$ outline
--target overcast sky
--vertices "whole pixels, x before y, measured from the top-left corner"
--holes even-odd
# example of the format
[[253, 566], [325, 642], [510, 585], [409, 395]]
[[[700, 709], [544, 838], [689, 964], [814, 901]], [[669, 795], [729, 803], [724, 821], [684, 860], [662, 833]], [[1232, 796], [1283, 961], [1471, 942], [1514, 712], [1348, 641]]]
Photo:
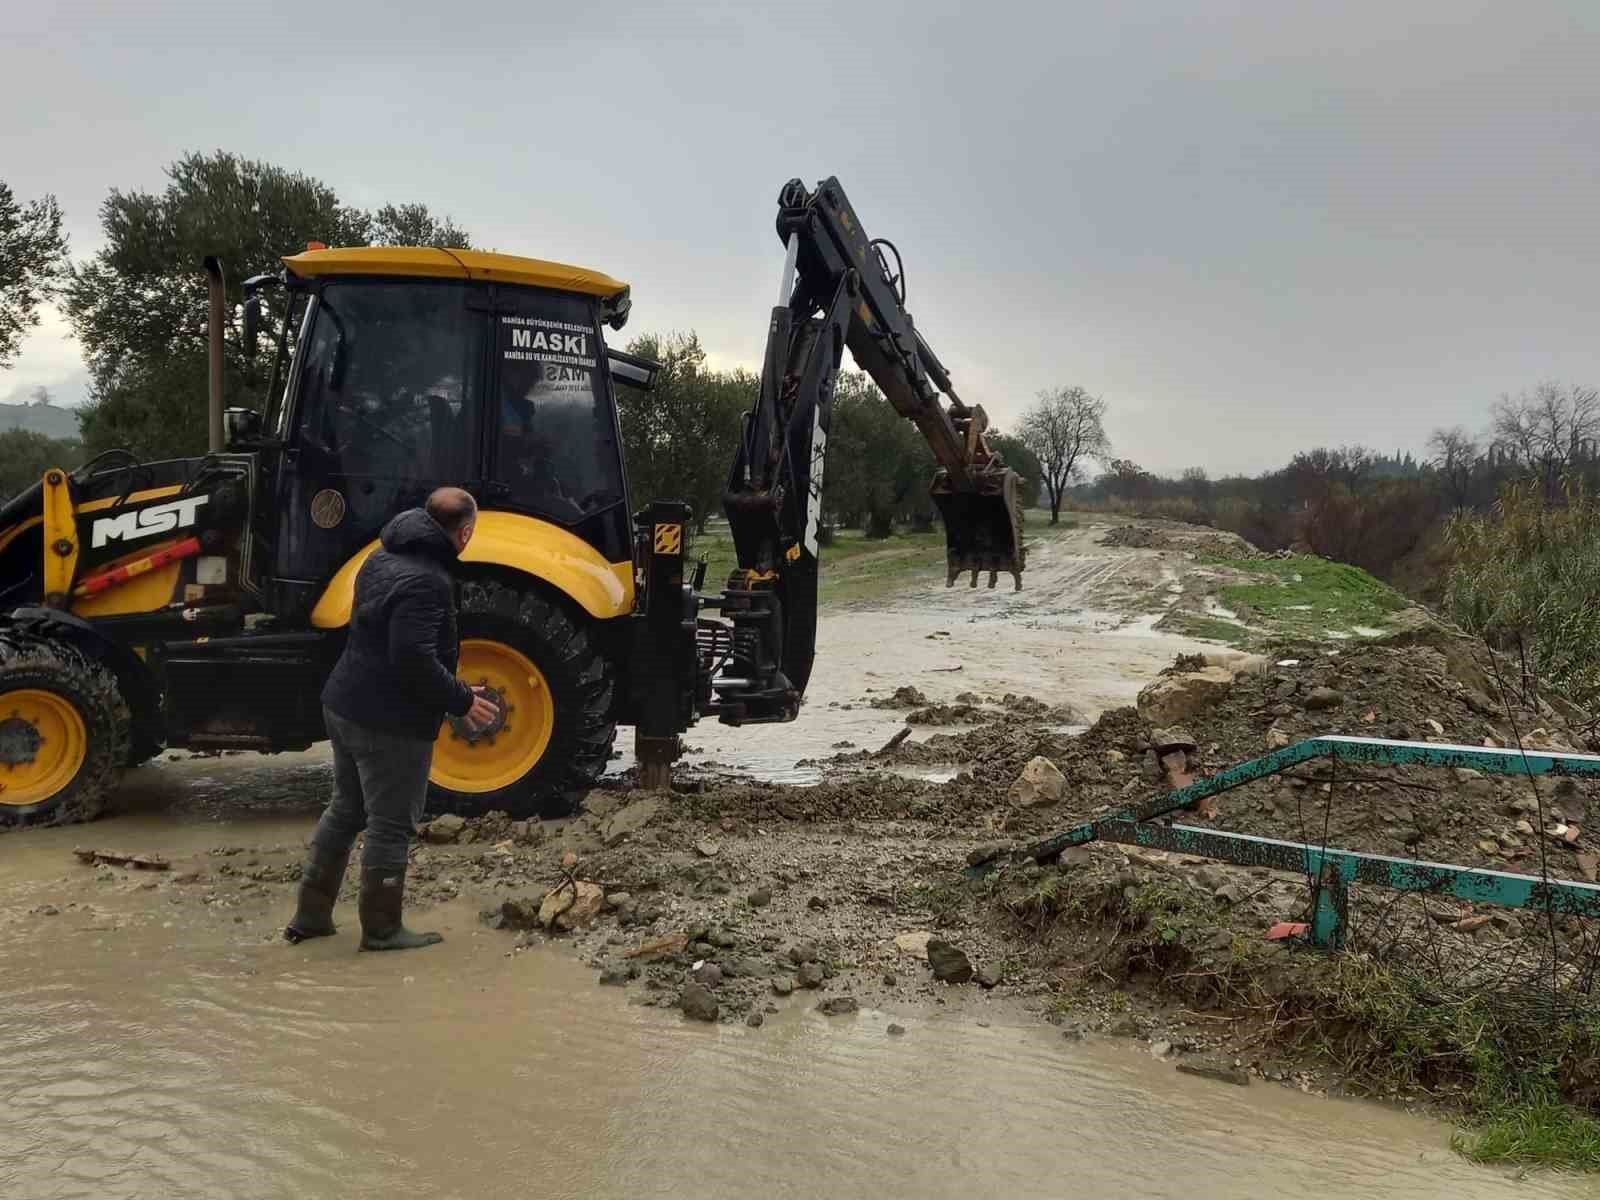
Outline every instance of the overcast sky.
[[[319, 176], [353, 205], [419, 200], [454, 218], [486, 246], [600, 268], [633, 284], [633, 332], [695, 328], [719, 363], [758, 364], [783, 254], [772, 227], [780, 184], [839, 175], [870, 234], [895, 240], [906, 257], [910, 310], [964, 395], [1006, 425], [1045, 387], [1079, 383], [1105, 398], [1116, 450], [1155, 470], [1264, 471], [1307, 444], [1352, 442], [1418, 450], [1438, 424], [1480, 425], [1491, 401], [1545, 379], [1600, 384], [1595, 227], [1600, 210], [1600, 4], [1400, 0], [905, 4], [741, 3], [192, 5], [63, 3], [8, 6], [0, 57], [0, 174], [24, 201], [52, 191], [65, 209], [76, 254], [99, 246], [97, 208], [110, 188], [159, 189], [164, 165], [186, 151], [225, 149]], [[72, 392], [82, 364], [55, 318], [0, 380], [0, 396], [44, 382]]]

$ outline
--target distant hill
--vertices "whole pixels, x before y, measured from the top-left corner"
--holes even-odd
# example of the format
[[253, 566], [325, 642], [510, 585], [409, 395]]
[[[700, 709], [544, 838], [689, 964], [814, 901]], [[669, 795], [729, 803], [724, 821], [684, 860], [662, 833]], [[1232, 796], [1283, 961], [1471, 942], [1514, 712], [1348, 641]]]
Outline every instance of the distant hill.
[[0, 432], [22, 429], [42, 434], [53, 439], [78, 438], [79, 432], [76, 410], [67, 408], [29, 404], [12, 404], [0, 403]]

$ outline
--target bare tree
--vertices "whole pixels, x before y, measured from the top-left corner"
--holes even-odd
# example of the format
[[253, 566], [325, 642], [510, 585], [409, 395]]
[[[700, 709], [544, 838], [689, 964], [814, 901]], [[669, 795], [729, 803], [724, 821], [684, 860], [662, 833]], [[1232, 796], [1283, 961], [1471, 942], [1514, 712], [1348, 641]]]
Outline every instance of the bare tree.
[[1571, 467], [1589, 455], [1600, 432], [1600, 392], [1593, 388], [1545, 383], [1517, 397], [1503, 396], [1492, 409], [1492, 435], [1497, 448], [1540, 481], [1547, 499], [1557, 500], [1565, 476]]
[[1202, 503], [1208, 498], [1211, 492], [1211, 481], [1206, 468], [1198, 466], [1191, 466], [1182, 471], [1180, 479], [1187, 493], [1197, 504]]
[[1039, 461], [1051, 512], [1051, 524], [1057, 523], [1065, 490], [1086, 459], [1103, 459], [1110, 454], [1110, 444], [1103, 427], [1106, 402], [1089, 394], [1081, 387], [1074, 386], [1041, 391], [1034, 406], [1025, 414], [1020, 429], [1021, 440]]
[[1453, 506], [1457, 510], [1467, 508], [1472, 478], [1481, 452], [1476, 441], [1462, 426], [1435, 429], [1429, 439], [1430, 463], [1438, 473]]

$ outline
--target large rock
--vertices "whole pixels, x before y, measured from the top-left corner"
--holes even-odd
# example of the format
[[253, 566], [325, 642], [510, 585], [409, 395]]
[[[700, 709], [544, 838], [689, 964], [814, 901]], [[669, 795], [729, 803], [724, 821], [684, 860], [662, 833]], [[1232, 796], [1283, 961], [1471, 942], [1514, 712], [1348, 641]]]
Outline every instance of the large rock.
[[587, 926], [600, 914], [604, 903], [604, 891], [601, 886], [587, 881], [577, 881], [575, 897], [573, 888], [563, 884], [547, 893], [543, 899], [538, 916], [539, 923], [547, 929], [553, 927], [568, 931]]
[[1339, 707], [1344, 703], [1344, 696], [1338, 691], [1328, 686], [1319, 686], [1313, 688], [1305, 698], [1304, 707], [1310, 711], [1324, 711]]
[[1236, 677], [1229, 668], [1208, 666], [1199, 670], [1166, 676], [1145, 687], [1138, 695], [1137, 707], [1141, 717], [1154, 726], [1173, 726], [1194, 720], [1226, 696]]
[[622, 793], [596, 790], [589, 793], [581, 802], [580, 806], [582, 811], [597, 819], [604, 819], [622, 807], [627, 797]]
[[1237, 1086], [1249, 1086], [1251, 1077], [1245, 1069], [1224, 1058], [1218, 1057], [1204, 1057], [1184, 1060], [1177, 1065], [1178, 1072]]
[[467, 825], [463, 817], [455, 814], [446, 814], [435, 818], [422, 829], [423, 840], [433, 844], [450, 844], [456, 842]]
[[717, 1021], [719, 1014], [719, 1002], [706, 987], [698, 983], [688, 983], [681, 993], [679, 1004], [685, 1015], [694, 1019], [710, 1022]]
[[541, 925], [540, 913], [541, 907], [530, 898], [514, 897], [503, 902], [500, 909], [492, 915], [499, 918], [498, 922], [489, 922], [493, 928], [507, 928], [515, 930], [529, 930]]
[[1056, 803], [1063, 797], [1065, 786], [1065, 776], [1047, 757], [1035, 756], [1025, 765], [1020, 775], [1012, 784], [1008, 794], [1009, 802], [1018, 807], [1032, 807]]
[[966, 954], [954, 945], [942, 939], [932, 937], [927, 944], [927, 957], [935, 979], [945, 982], [961, 984], [968, 982], [973, 978], [974, 972], [972, 965]]
[[663, 810], [664, 802], [660, 796], [642, 796], [625, 807], [610, 814], [602, 824], [600, 832], [603, 842], [609, 847], [644, 828]]

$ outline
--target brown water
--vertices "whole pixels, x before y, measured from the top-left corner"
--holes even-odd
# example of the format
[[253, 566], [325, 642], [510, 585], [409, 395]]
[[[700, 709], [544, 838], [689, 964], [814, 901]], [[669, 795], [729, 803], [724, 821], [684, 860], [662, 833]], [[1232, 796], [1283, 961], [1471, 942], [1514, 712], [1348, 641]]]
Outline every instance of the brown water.
[[[1068, 1044], [1052, 1029], [897, 1015], [909, 1034], [890, 1038], [885, 1014], [826, 1019], [796, 1005], [760, 1028], [688, 1026], [674, 1014], [634, 1006], [556, 948], [508, 955], [505, 936], [481, 931], [464, 903], [426, 914], [449, 938], [441, 947], [411, 954], [357, 955], [352, 933], [295, 948], [272, 942], [273, 902], [245, 911], [192, 913], [130, 883], [110, 895], [62, 864], [74, 830], [0, 840], [0, 1198], [72, 1197], [782, 1197], [1129, 1196], [1201, 1198], [1299, 1195], [1457, 1198], [1581, 1194], [1579, 1184], [1550, 1177], [1519, 1183], [1453, 1157], [1445, 1126], [1370, 1106], [1322, 1100], [1261, 1084], [1244, 1090], [1187, 1078], [1124, 1045]], [[257, 822], [202, 826], [191, 822], [164, 829], [181, 850], [243, 833], [258, 841], [304, 832], [299, 824]], [[154, 815], [116, 823], [142, 843], [167, 819]], [[78, 903], [49, 918], [29, 913], [43, 900]]]

